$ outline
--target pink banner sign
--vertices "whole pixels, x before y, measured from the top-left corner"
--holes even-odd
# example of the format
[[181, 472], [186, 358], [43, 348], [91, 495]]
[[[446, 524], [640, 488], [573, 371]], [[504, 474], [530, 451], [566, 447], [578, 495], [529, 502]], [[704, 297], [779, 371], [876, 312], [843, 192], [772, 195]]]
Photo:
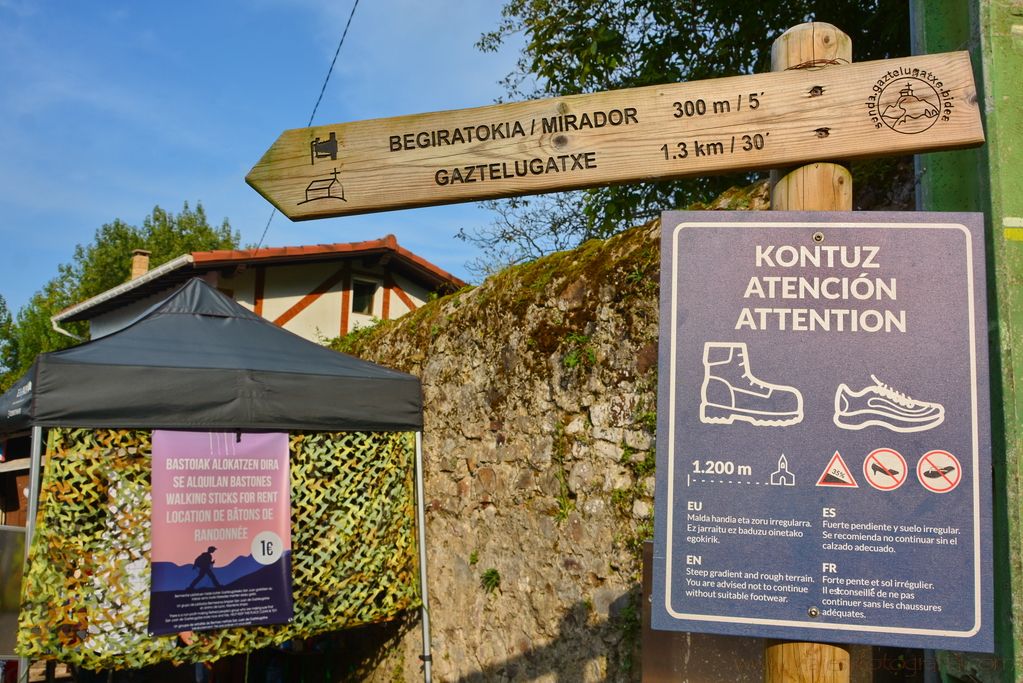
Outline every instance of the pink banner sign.
[[286, 433], [200, 432], [155, 430], [153, 434], [152, 479], [152, 579], [149, 630], [154, 635], [239, 626], [289, 622], [293, 613], [291, 590], [290, 486], [288, 463], [288, 437]]

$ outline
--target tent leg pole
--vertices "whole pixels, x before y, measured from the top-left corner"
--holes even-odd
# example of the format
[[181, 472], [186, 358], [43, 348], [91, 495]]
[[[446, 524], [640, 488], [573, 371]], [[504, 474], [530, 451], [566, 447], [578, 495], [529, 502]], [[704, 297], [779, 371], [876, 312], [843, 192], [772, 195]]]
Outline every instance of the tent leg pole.
[[25, 559], [28, 559], [29, 548], [34, 534], [39, 503], [39, 489], [41, 470], [42, 438], [42, 428], [38, 426], [33, 426], [31, 434], [31, 450], [28, 506], [28, 511], [26, 523], [26, 534]]
[[427, 569], [425, 520], [424, 485], [422, 443], [422, 432], [416, 432], [415, 448], [416, 452], [415, 470], [416, 474], [417, 521], [418, 535], [420, 579], [422, 603], [421, 614], [423, 650], [421, 657], [423, 663], [424, 679], [425, 683], [432, 683], [432, 664], [427, 577]]
[[[39, 502], [39, 486], [41, 471], [42, 437], [42, 427], [33, 425], [31, 433], [30, 472], [29, 478], [28, 511], [26, 522], [24, 568], [22, 582], [27, 576], [29, 550], [35, 529]], [[19, 680], [27, 681], [30, 660], [19, 656], [18, 665]]]

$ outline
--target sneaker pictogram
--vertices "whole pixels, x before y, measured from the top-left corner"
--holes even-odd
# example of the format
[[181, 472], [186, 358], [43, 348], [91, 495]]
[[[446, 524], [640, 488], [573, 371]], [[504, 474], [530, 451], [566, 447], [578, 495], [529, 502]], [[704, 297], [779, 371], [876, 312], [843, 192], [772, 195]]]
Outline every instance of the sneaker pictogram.
[[746, 343], [705, 342], [703, 362], [705, 373], [701, 391], [700, 421], [709, 424], [731, 424], [738, 420], [757, 426], [785, 426], [799, 423], [803, 418], [803, 399], [800, 391], [790, 386], [766, 382], [755, 377], [750, 369]]
[[941, 404], [914, 399], [882, 382], [872, 374], [874, 384], [854, 392], [844, 383], [836, 389], [833, 421], [839, 428], [850, 430], [857, 430], [872, 426], [884, 427], [893, 431], [906, 433], [924, 431], [940, 425], [944, 419], [944, 408]]

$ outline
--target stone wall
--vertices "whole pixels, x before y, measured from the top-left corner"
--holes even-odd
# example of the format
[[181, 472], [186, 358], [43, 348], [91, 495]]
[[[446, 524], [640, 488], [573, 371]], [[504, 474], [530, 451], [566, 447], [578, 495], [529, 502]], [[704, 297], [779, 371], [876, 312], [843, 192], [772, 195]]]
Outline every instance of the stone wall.
[[[659, 226], [655, 223], [502, 272], [481, 285], [434, 302], [405, 317], [337, 342], [341, 349], [421, 377], [425, 398], [424, 465], [434, 678], [438, 681], [638, 681], [640, 553], [642, 541], [652, 537], [658, 332]], [[393, 639], [371, 677], [375, 680], [420, 679], [420, 629], [416, 621]], [[764, 187], [737, 200], [746, 206], [764, 204]]]

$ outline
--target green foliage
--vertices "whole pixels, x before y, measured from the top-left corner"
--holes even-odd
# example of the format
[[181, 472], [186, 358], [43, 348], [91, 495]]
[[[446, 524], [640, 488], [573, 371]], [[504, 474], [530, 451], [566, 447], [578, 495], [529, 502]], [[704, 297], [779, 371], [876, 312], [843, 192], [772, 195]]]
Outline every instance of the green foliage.
[[556, 427], [552, 456], [552, 463], [556, 466], [554, 472], [559, 488], [557, 499], [558, 508], [555, 517], [556, 521], [561, 522], [567, 519], [570, 514], [575, 510], [575, 500], [568, 483], [568, 474], [565, 464], [565, 456], [568, 450], [567, 437], [564, 432], [564, 425], [559, 422]]
[[[628, 469], [634, 482], [627, 488], [615, 489], [611, 495], [611, 507], [619, 516], [626, 518], [631, 515], [634, 503], [646, 495], [644, 481], [656, 472], [656, 455], [653, 448], [645, 451], [642, 458], [638, 458], [635, 450], [627, 445], [623, 449], [619, 463]], [[635, 417], [633, 424], [651, 432], [655, 432], [656, 422], [656, 411], [640, 411]], [[637, 532], [642, 537], [638, 539], [631, 537], [625, 539], [625, 545], [632, 550], [641, 550], [643, 540], [647, 531], [645, 527], [641, 525]]]
[[565, 339], [568, 349], [562, 359], [563, 366], [567, 369], [573, 369], [580, 366], [587, 367], [592, 367], [596, 362], [596, 352], [590, 344], [590, 336], [579, 333], [573, 332], [567, 335]]
[[480, 579], [481, 587], [488, 593], [492, 593], [500, 587], [501, 578], [499, 572], [496, 568], [489, 568], [481, 574]]
[[567, 481], [567, 474], [562, 470], [557, 473], [560, 490], [557, 498], [558, 508], [554, 518], [559, 522], [565, 521], [568, 517], [575, 509], [575, 501], [568, 488]]
[[620, 459], [620, 464], [627, 468], [632, 476], [633, 482], [631, 486], [613, 490], [611, 494], [611, 507], [620, 516], [624, 518], [631, 516], [634, 503], [645, 495], [644, 480], [654, 474], [656, 466], [656, 456], [653, 450], [646, 451], [642, 459], [637, 459], [635, 450], [626, 446]]
[[611, 504], [613, 509], [621, 516], [627, 516], [631, 511], [633, 503], [635, 497], [633, 489], [615, 489], [611, 495]]
[[622, 653], [621, 669], [626, 672], [631, 671], [636, 664], [634, 660], [636, 649], [638, 645], [642, 627], [641, 614], [642, 609], [640, 604], [641, 594], [634, 590], [630, 595], [627, 603], [614, 618], [614, 624], [622, 635], [621, 647]]
[[[74, 340], [53, 330], [49, 318], [62, 310], [127, 281], [130, 277], [132, 250], [145, 249], [151, 252], [149, 265], [156, 267], [188, 252], [237, 248], [240, 236], [231, 229], [226, 219], [218, 227], [210, 226], [201, 203], [193, 211], [186, 202], [178, 215], [156, 206], [140, 227], [130, 225], [118, 219], [99, 227], [90, 243], [76, 246], [71, 263], [58, 265], [57, 275], [44, 285], [18, 313], [8, 333], [0, 328], [7, 342], [0, 352], [0, 361], [8, 371], [0, 380], [7, 385], [27, 370], [39, 353], [62, 349], [74, 344]], [[67, 324], [64, 328], [81, 337], [87, 336], [85, 324]]]
[[479, 560], [478, 551], [474, 550], [470, 552], [469, 561], [469, 566], [473, 566], [477, 564]]
[[156, 267], [188, 252], [236, 248], [239, 242], [239, 235], [232, 231], [226, 218], [219, 227], [210, 226], [201, 203], [193, 211], [186, 202], [178, 215], [156, 206], [140, 227], [131, 226], [118, 219], [99, 228], [90, 244], [77, 246], [68, 274], [76, 283], [76, 296], [83, 300], [129, 280], [131, 267], [130, 256], [134, 249], [150, 250], [150, 267]]
[[646, 451], [642, 459], [636, 459], [630, 449], [626, 448], [625, 452], [622, 459], [624, 465], [628, 467], [634, 477], [640, 480], [646, 477], [653, 475], [656, 467], [656, 457], [653, 449]]
[[13, 320], [5, 300], [0, 294], [0, 392], [5, 391], [16, 378], [14, 374], [14, 368], [17, 364], [16, 351], [13, 334]]
[[[683, 3], [673, 0], [507, 0], [498, 27], [482, 36], [476, 47], [485, 52], [500, 50], [512, 36], [526, 36], [514, 70], [502, 82], [509, 100], [560, 96], [769, 71], [771, 43], [787, 29], [810, 20], [832, 23], [851, 36], [857, 62], [909, 54], [908, 4], [902, 0], [710, 0]], [[485, 255], [470, 266], [478, 273], [573, 246], [593, 237], [603, 238], [655, 217], [660, 211], [708, 201], [732, 185], [749, 181], [750, 175], [737, 175], [624, 185], [487, 203], [498, 212], [493, 226], [458, 235], [482, 249]]]
[[359, 326], [347, 334], [329, 339], [321, 339], [321, 343], [336, 351], [356, 356], [360, 355], [360, 351], [364, 342], [375, 333], [384, 321], [374, 317], [370, 324]]
[[483, 255], [468, 262], [465, 266], [469, 272], [482, 278], [496, 274], [511, 266], [534, 260], [551, 253], [568, 250], [587, 240], [584, 222], [579, 218], [580, 192], [567, 192], [540, 196], [529, 196], [482, 202], [483, 206], [494, 212], [495, 218], [490, 226], [474, 227], [470, 230], [461, 229], [456, 237], [481, 248]]
[[638, 559], [642, 557], [643, 546], [644, 542], [653, 538], [654, 531], [652, 519], [647, 519], [639, 523], [633, 533], [624, 539], [624, 547]]
[[770, 70], [770, 44], [787, 29], [807, 21], [824, 21], [835, 25], [852, 37], [857, 62], [908, 53], [908, 6], [900, 0], [708, 0], [681, 3], [670, 0], [509, 0], [503, 9], [501, 22], [495, 30], [482, 36], [476, 47], [484, 51], [497, 51], [512, 34], [524, 33], [527, 40], [514, 70], [503, 82], [509, 97], [557, 96], [681, 81], [699, 80]]
[[[59, 275], [45, 284], [42, 289], [34, 294], [26, 305], [19, 311], [10, 328], [9, 370], [4, 379], [5, 389], [28, 370], [39, 353], [65, 348], [75, 342], [71, 338], [60, 335], [52, 329], [50, 317], [64, 308], [74, 303], [73, 284], [66, 272], [67, 266], [61, 266]], [[84, 334], [84, 329], [82, 325], [68, 326], [73, 333]]]
[[652, 433], [656, 431], [657, 415], [655, 410], [648, 410], [639, 413], [636, 417], [635, 423], [648, 431], [652, 432]]

